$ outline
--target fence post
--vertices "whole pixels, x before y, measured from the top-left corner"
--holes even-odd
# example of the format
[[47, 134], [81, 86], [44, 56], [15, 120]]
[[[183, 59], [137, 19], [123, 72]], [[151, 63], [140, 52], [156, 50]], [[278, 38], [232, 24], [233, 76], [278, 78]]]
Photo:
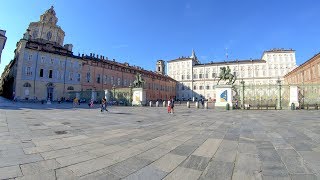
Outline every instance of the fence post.
[[244, 86], [245, 82], [243, 80], [239, 83], [241, 83], [241, 91], [240, 95], [241, 101], [241, 109], [245, 109], [244, 104]]
[[277, 80], [278, 90], [277, 104], [277, 108], [275, 109], [282, 109], [281, 104], [281, 80], [279, 79]]

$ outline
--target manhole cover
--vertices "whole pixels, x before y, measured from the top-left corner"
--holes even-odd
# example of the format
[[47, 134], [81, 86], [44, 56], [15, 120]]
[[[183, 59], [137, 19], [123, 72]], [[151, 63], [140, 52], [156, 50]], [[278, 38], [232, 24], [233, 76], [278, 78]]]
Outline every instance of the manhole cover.
[[67, 134], [67, 132], [65, 131], [55, 131], [55, 133], [59, 135], [62, 134]]
[[70, 124], [70, 122], [63, 122], [62, 124], [66, 125]]
[[41, 126], [41, 124], [33, 124], [33, 126]]

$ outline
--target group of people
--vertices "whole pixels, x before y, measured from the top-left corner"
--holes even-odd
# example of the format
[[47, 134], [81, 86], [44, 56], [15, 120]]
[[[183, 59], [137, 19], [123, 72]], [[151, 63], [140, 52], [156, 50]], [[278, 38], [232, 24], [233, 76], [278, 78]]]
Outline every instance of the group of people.
[[168, 105], [168, 109], [167, 107], [168, 113], [169, 113], [173, 114], [174, 112], [174, 99], [172, 98], [173, 99], [168, 99], [168, 104], [167, 102]]

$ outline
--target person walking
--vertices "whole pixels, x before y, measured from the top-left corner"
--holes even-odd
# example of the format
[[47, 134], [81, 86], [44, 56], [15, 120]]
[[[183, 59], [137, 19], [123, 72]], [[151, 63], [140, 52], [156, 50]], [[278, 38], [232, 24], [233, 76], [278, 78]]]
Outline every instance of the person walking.
[[73, 101], [73, 108], [77, 108], [75, 107], [79, 104], [78, 101], [77, 97], [75, 97]]
[[171, 112], [171, 114], [174, 114], [174, 99], [172, 98], [170, 102]]
[[167, 109], [168, 113], [171, 113], [171, 101], [172, 100], [168, 99], [168, 103], [166, 104], [168, 104]]
[[106, 107], [107, 107], [106, 99], [104, 98], [102, 98], [101, 103], [101, 112], [105, 111], [103, 110], [108, 111]]

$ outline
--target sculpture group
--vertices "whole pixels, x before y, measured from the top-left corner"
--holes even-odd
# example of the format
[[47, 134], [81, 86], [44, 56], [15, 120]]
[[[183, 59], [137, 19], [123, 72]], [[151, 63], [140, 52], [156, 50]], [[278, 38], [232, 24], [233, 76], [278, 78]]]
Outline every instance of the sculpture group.
[[139, 73], [137, 73], [136, 76], [136, 78], [133, 82], [133, 87], [136, 88], [142, 88], [145, 82], [143, 79], [141, 74]]
[[217, 83], [217, 85], [219, 84], [220, 80], [229, 81], [225, 84], [231, 85], [234, 84], [235, 80], [236, 82], [236, 78], [231, 72], [231, 68], [230, 70], [229, 66], [225, 67], [221, 67], [220, 70], [219, 79]]

